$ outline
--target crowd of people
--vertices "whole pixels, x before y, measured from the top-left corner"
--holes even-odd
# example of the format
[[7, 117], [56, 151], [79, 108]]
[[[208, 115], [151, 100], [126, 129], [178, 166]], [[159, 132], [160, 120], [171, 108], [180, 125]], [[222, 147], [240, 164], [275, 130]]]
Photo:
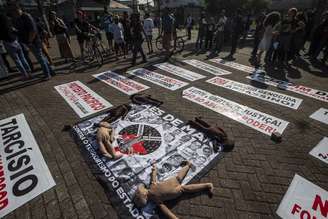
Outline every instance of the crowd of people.
[[[254, 31], [254, 44], [250, 60], [253, 65], [261, 65], [263, 53], [265, 54], [264, 59], [265, 63], [283, 66], [288, 65], [291, 60], [296, 60], [303, 55], [313, 61], [317, 60], [321, 52], [323, 53], [322, 62], [325, 63], [328, 57], [328, 11], [323, 13], [318, 24], [316, 26], [314, 11], [306, 11], [308, 12], [299, 11], [295, 8], [292, 8], [287, 11], [286, 15], [282, 15], [280, 12], [274, 11], [267, 14], [263, 13], [258, 14], [254, 20], [256, 27]], [[195, 48], [196, 51], [210, 51], [211, 55], [218, 56], [222, 49], [227, 36], [231, 47], [229, 55], [224, 58], [232, 59], [241, 40], [247, 37], [250, 30], [250, 22], [249, 15], [243, 15], [239, 8], [233, 15], [228, 18], [226, 16], [226, 11], [222, 10], [216, 18], [207, 16], [203, 12], [198, 22], [198, 33]], [[191, 23], [188, 16], [186, 23], [187, 32], [189, 33], [190, 28], [188, 24]], [[310, 45], [307, 49], [306, 42], [310, 40]]]
[[[143, 63], [148, 61], [142, 45], [146, 41], [149, 54], [154, 53], [153, 42], [153, 31], [156, 26], [161, 37], [164, 51], [169, 58], [172, 54], [172, 42], [176, 41], [178, 25], [174, 15], [168, 10], [164, 10], [161, 18], [152, 19], [149, 13], [145, 13], [143, 20], [138, 13], [129, 14], [125, 12], [120, 16], [114, 15], [106, 11], [100, 22], [95, 25], [91, 24], [85, 11], [78, 10], [74, 22], [69, 26], [52, 10], [49, 15], [49, 27], [39, 18], [34, 18], [28, 13], [23, 11], [19, 4], [11, 2], [8, 6], [7, 14], [0, 14], [0, 24], [4, 28], [0, 33], [0, 40], [2, 44], [0, 48], [0, 76], [13, 69], [8, 62], [6, 55], [7, 53], [14, 62], [18, 71], [22, 74], [24, 80], [30, 79], [35, 69], [30, 57], [32, 53], [40, 65], [46, 80], [55, 75], [52, 58], [48, 51], [50, 47], [49, 36], [54, 36], [57, 42], [61, 58], [68, 62], [76, 60], [71, 44], [71, 35], [74, 31], [80, 50], [80, 59], [83, 63], [86, 53], [85, 48], [91, 38], [97, 36], [102, 43], [100, 32], [104, 32], [107, 40], [106, 47], [107, 55], [114, 55], [117, 61], [120, 57], [126, 58], [128, 54], [132, 53], [132, 65], [136, 64], [138, 53], [140, 53]], [[210, 51], [209, 56], [219, 56], [226, 43], [230, 43], [230, 54], [224, 58], [233, 60], [237, 49], [243, 39], [252, 33], [254, 42], [250, 60], [252, 64], [260, 66], [263, 60], [266, 64], [283, 66], [288, 65], [291, 60], [297, 60], [301, 55], [315, 61], [322, 51], [323, 55], [321, 61], [326, 62], [328, 57], [328, 11], [323, 13], [319, 22], [315, 21], [315, 11], [300, 12], [295, 8], [290, 8], [285, 16], [279, 12], [261, 13], [256, 16], [245, 15], [242, 10], [238, 9], [232, 15], [228, 17], [225, 10], [221, 10], [217, 17], [201, 13], [199, 20], [195, 22], [192, 16], [188, 15], [183, 25], [186, 30], [186, 36], [188, 40], [192, 40], [192, 31], [196, 23], [198, 30], [195, 46], [195, 51]], [[252, 21], [255, 25], [254, 31], [249, 31]], [[307, 41], [311, 41], [307, 47]]]

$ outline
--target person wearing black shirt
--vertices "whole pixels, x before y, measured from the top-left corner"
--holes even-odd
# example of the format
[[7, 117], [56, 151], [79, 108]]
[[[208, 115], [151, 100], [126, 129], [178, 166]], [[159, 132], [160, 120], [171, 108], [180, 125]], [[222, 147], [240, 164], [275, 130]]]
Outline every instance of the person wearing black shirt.
[[211, 50], [212, 49], [212, 45], [213, 39], [215, 28], [215, 22], [214, 17], [211, 17], [208, 23], [206, 30], [206, 36], [205, 45], [205, 49]]
[[126, 52], [127, 54], [129, 50], [132, 46], [131, 37], [131, 23], [129, 19], [128, 14], [129, 13], [125, 12], [123, 14], [122, 20], [120, 21], [123, 26], [124, 37], [125, 41], [126, 48]]
[[131, 30], [132, 36], [133, 50], [133, 54], [132, 65], [135, 65], [136, 63], [137, 54], [139, 51], [142, 56], [143, 60], [143, 62], [147, 62], [147, 60], [142, 47], [142, 44], [144, 40], [142, 35], [144, 34], [144, 30], [140, 20], [140, 15], [135, 13], [131, 15]]
[[252, 55], [251, 59], [255, 59], [258, 51], [258, 47], [263, 35], [264, 31], [263, 22], [265, 18], [266, 17], [264, 13], [261, 13], [257, 18], [255, 22], [256, 22], [256, 27], [254, 35], [254, 46], [253, 48]]
[[244, 26], [240, 9], [238, 9], [234, 17], [233, 16], [232, 25], [231, 42], [231, 49], [230, 53], [227, 58], [229, 59], [233, 59], [233, 55], [235, 54], [238, 44], [238, 42], [243, 32], [244, 28]]
[[0, 14], [0, 26], [2, 27], [2, 31], [0, 31], [0, 40], [2, 40], [7, 51], [15, 63], [18, 69], [23, 75], [25, 79], [27, 79], [31, 77], [30, 75], [31, 71], [30, 67], [26, 59], [25, 58], [22, 48], [18, 42], [16, 37], [14, 28], [13, 27], [10, 23], [8, 17], [2, 14]]
[[20, 3], [11, 2], [13, 3], [9, 3], [8, 8], [10, 13], [14, 19], [14, 25], [18, 32], [18, 38], [20, 43], [24, 46], [30, 49], [40, 64], [46, 79], [50, 79], [54, 73], [42, 51], [42, 45], [41, 40], [39, 36], [36, 24], [33, 18], [29, 13], [23, 12], [19, 4]]

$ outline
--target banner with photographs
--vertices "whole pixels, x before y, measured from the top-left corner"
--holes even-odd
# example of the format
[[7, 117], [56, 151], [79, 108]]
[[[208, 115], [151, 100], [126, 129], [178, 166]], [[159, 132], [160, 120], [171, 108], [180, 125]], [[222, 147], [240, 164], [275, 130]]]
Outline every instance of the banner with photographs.
[[256, 73], [250, 74], [247, 78], [254, 81], [268, 85], [274, 86], [279, 88], [282, 89], [290, 91], [309, 97], [325, 102], [328, 102], [328, 91], [323, 91], [315, 89], [310, 88], [302, 85], [298, 85], [294, 84], [291, 82], [284, 81], [273, 78], [260, 72], [261, 73]]
[[205, 76], [199, 74], [183, 68], [173, 65], [169, 63], [161, 63], [159, 64], [155, 64], [154, 66], [159, 69], [163, 70], [172, 74], [180, 77], [190, 81], [194, 81], [205, 78]]
[[183, 91], [183, 98], [187, 99], [223, 115], [247, 126], [263, 133], [270, 136], [274, 132], [278, 132], [282, 134], [286, 128], [289, 123], [288, 122], [267, 114], [237, 103], [216, 95], [214, 95], [206, 91], [199, 89], [195, 87], [191, 87]]
[[209, 83], [220, 87], [222, 87], [228, 89], [253, 97], [270, 102], [272, 103], [281, 105], [290, 108], [294, 109], [298, 109], [301, 103], [302, 103], [302, 99], [283, 94], [265, 89], [257, 88], [250, 85], [245, 84], [241, 83], [231, 80], [220, 77], [215, 77], [206, 81]]
[[147, 89], [149, 89], [149, 87], [140, 83], [130, 79], [124, 76], [111, 71], [107, 71], [102, 73], [91, 75], [94, 77], [110, 86], [115, 88], [120, 91], [128, 95], [132, 95], [138, 93]]
[[2, 218], [9, 213], [33, 199], [51, 188], [56, 184], [50, 172], [31, 130], [25, 118], [24, 114], [20, 114], [0, 121], [0, 203], [0, 217]]
[[215, 75], [226, 75], [231, 74], [231, 72], [217, 67], [206, 63], [195, 59], [190, 59], [192, 60], [184, 60], [182, 61], [194, 67], [202, 70], [212, 74]]
[[103, 98], [79, 81], [75, 81], [59, 85], [54, 87], [57, 91], [64, 99], [80, 118], [84, 118], [85, 117], [101, 111], [108, 108], [112, 107], [112, 104]]
[[228, 67], [233, 68], [237, 70], [242, 71], [249, 73], [252, 73], [256, 71], [256, 70], [258, 70], [253, 67], [240, 64], [235, 62], [229, 61], [224, 60], [220, 58], [215, 58], [217, 59], [211, 59], [210, 61], [214, 63], [220, 64]]
[[[185, 123], [180, 118], [173, 115], [160, 108], [149, 105], [137, 105], [131, 104], [132, 108], [124, 120], [120, 119], [112, 123], [115, 134], [115, 139], [113, 143], [114, 148], [126, 155], [118, 160], [109, 159], [101, 155], [98, 150], [99, 146], [96, 139], [97, 129], [94, 125], [99, 123], [105, 117], [109, 115], [106, 113], [79, 123], [73, 127], [73, 132], [76, 140], [81, 147], [93, 172], [102, 182], [109, 194], [113, 206], [117, 206], [117, 210], [121, 218], [149, 218], [156, 213], [154, 211], [155, 206], [150, 203], [142, 209], [138, 209], [133, 202], [134, 195], [138, 185], [143, 182], [148, 187], [150, 182], [151, 165], [154, 161], [158, 169], [158, 180], [161, 181], [173, 176], [180, 170], [181, 161], [188, 160], [192, 162], [192, 167], [182, 184], [185, 184], [195, 179], [199, 179], [202, 175], [208, 171], [221, 156], [222, 147], [219, 145], [219, 153], [214, 153], [213, 148], [212, 141], [206, 137], [203, 133], [197, 131]], [[132, 148], [140, 154], [129, 155], [125, 154], [129, 148]]]
[[133, 75], [150, 82], [162, 87], [163, 87], [172, 91], [174, 91], [188, 85], [188, 83], [160, 74], [143, 68], [138, 68], [140, 69], [136, 69], [126, 72], [129, 74]]

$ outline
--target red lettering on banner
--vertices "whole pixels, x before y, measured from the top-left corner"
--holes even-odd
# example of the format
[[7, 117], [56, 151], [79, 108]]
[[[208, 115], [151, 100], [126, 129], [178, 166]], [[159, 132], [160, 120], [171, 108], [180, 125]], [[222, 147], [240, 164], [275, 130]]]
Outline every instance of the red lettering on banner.
[[306, 87], [305, 87], [301, 85], [295, 85], [295, 89], [296, 87], [297, 89], [306, 93], [308, 93], [313, 89]]
[[214, 83], [215, 83], [219, 85], [223, 85], [229, 82], [221, 78], [215, 78]]
[[1, 210], [7, 206], [8, 204], [7, 191], [4, 191], [6, 187], [4, 174], [2, 163], [2, 160], [0, 160], [0, 210]]
[[324, 204], [320, 196], [318, 195], [316, 195], [316, 196], [313, 203], [312, 209], [316, 211], [317, 211], [319, 205], [320, 209], [320, 212], [322, 216], [327, 217], [328, 213], [328, 202], [326, 199]]
[[301, 208], [298, 204], [294, 204], [293, 208], [291, 213], [294, 214], [297, 212], [298, 214], [300, 212]]
[[265, 132], [272, 133], [274, 129], [272, 127], [268, 126], [267, 127], [265, 130]]

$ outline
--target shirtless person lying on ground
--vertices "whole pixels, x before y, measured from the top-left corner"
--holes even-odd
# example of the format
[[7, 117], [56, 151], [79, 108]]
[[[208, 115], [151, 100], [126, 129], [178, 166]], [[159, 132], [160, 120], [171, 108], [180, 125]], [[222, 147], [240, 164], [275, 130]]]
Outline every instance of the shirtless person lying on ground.
[[99, 127], [97, 133], [97, 141], [100, 147], [99, 148], [100, 151], [102, 155], [108, 158], [113, 159], [118, 159], [122, 157], [124, 155], [120, 152], [115, 150], [112, 144], [114, 141], [114, 131], [110, 124], [107, 122], [102, 121], [102, 122], [99, 123]]

